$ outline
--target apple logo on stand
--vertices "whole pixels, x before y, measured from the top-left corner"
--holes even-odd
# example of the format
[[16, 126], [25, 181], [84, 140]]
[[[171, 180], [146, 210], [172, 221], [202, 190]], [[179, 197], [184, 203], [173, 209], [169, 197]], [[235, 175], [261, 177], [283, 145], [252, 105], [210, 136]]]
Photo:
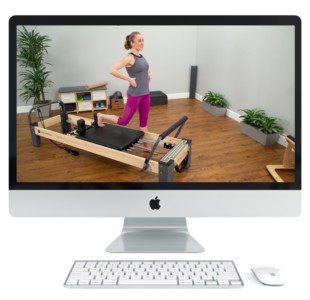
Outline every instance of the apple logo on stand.
[[159, 200], [157, 195], [155, 198], [156, 199], [151, 199], [149, 203], [152, 210], [159, 210], [161, 206], [160, 207], [159, 201], [160, 203], [160, 198]]

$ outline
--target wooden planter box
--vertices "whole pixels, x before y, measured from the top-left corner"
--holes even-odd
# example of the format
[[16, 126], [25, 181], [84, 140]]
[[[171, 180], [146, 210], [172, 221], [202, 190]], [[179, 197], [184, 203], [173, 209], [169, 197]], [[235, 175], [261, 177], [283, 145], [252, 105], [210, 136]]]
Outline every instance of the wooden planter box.
[[213, 106], [208, 103], [204, 101], [202, 101], [204, 110], [210, 113], [215, 116], [224, 116], [226, 113], [227, 109], [223, 107], [221, 107]]
[[274, 144], [278, 141], [279, 137], [279, 133], [267, 134], [266, 134], [262, 132], [256, 128], [244, 122], [240, 122], [240, 126], [241, 132], [245, 134], [261, 144], [265, 146], [269, 145]]

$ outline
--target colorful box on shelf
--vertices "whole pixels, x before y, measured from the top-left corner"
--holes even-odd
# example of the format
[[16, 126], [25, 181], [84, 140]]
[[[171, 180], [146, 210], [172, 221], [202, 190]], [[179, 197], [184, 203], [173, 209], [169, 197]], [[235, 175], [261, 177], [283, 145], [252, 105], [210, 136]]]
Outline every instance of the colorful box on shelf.
[[95, 104], [95, 108], [105, 108], [105, 103], [103, 102], [98, 102]]

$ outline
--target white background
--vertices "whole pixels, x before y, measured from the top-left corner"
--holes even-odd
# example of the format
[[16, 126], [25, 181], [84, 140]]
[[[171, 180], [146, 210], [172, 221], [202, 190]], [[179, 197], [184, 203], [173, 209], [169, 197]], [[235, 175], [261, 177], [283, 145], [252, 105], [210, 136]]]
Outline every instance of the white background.
[[[13, 0], [6, 2], [6, 7], [1, 9], [1, 54], [2, 114], [3, 142], [1, 156], [1, 164], [2, 168], [0, 222], [1, 237], [0, 256], [1, 267], [0, 272], [0, 299], [113, 299], [143, 299], [147, 297], [153, 299], [169, 299], [177, 297], [201, 299], [309, 299], [310, 294], [309, 289], [309, 222], [310, 213], [309, 200], [310, 196], [308, 167], [309, 162], [309, 135], [305, 133], [309, 126], [305, 122], [309, 107], [309, 27], [309, 15], [305, 5], [306, 1], [264, 1], [211, 1], [175, 1], [169, 5], [166, 1], [151, 2], [138, 0], [132, 1], [73, 1], [69, 3], [53, 1], [18, 1]], [[199, 14], [204, 15], [237, 14], [296, 14], [302, 18], [303, 70], [303, 204], [301, 217], [296, 218], [282, 219], [268, 218], [241, 218], [189, 219], [188, 223], [191, 233], [206, 247], [206, 252], [199, 254], [109, 254], [104, 251], [106, 246], [121, 231], [122, 219], [80, 219], [58, 218], [47, 219], [39, 218], [12, 218], [8, 212], [8, 137], [7, 122], [8, 52], [8, 18], [16, 14], [100, 14], [164, 14]], [[233, 259], [236, 264], [245, 283], [245, 288], [236, 290], [108, 290], [68, 290], [62, 286], [70, 267], [75, 259]], [[288, 274], [288, 283], [282, 287], [269, 287], [259, 284], [250, 272], [250, 267], [259, 264], [276, 265], [282, 267]], [[172, 47], [172, 45], [162, 45], [162, 47]]]

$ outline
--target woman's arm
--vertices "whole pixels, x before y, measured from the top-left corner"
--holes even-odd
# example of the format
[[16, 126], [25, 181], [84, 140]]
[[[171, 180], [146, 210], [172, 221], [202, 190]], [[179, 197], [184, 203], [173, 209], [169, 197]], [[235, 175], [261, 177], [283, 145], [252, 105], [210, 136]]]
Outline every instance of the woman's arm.
[[152, 79], [152, 73], [149, 67], [148, 74], [148, 81], [150, 82]]
[[127, 66], [129, 66], [133, 64], [134, 62], [134, 57], [133, 59], [132, 55], [127, 55], [127, 56], [113, 66], [112, 67], [110, 70], [110, 74], [118, 78], [128, 81], [132, 86], [136, 87], [136, 83], [135, 78], [132, 78], [118, 71], [121, 69]]

